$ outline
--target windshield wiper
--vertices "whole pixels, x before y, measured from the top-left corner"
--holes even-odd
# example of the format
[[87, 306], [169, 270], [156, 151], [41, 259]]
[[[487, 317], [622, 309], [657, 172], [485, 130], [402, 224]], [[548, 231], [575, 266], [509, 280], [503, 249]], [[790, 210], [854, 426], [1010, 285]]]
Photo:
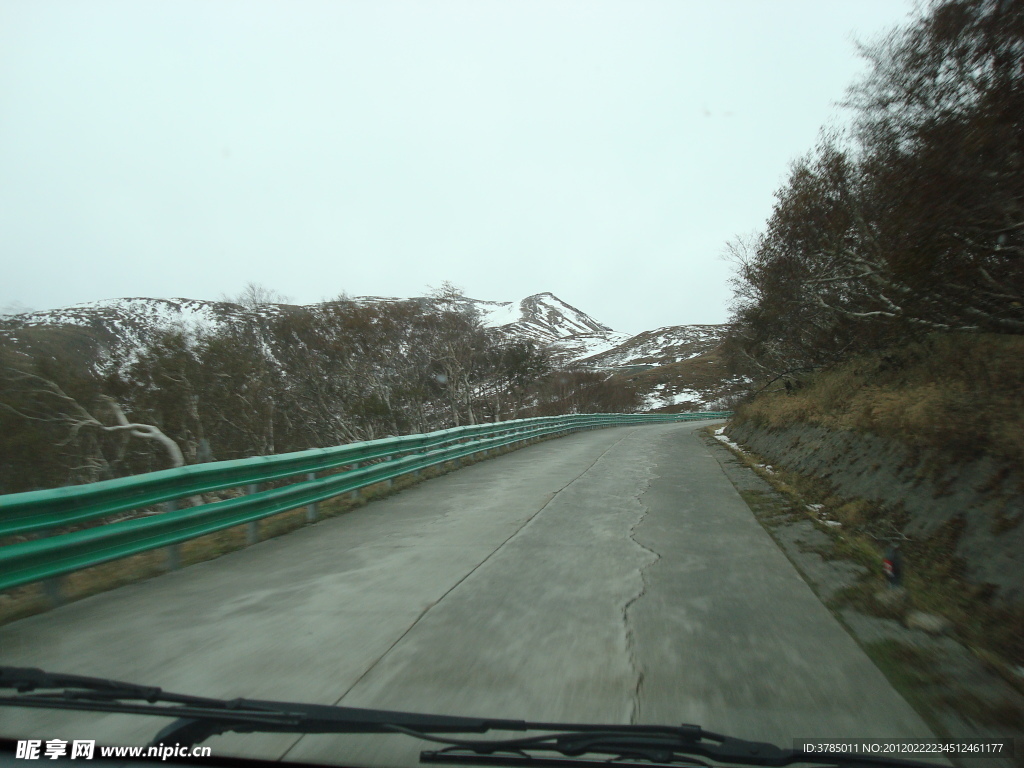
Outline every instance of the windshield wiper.
[[17, 696], [0, 696], [0, 705], [40, 708], [115, 712], [177, 718], [153, 739], [152, 745], [173, 741], [184, 746], [194, 745], [212, 736], [227, 732], [360, 733], [400, 732], [403, 728], [432, 733], [482, 733], [492, 730], [526, 731], [529, 725], [523, 721], [441, 716], [367, 709], [238, 698], [225, 700], [170, 693], [158, 687], [147, 687], [100, 678], [49, 673], [36, 668], [0, 667], [0, 689], [15, 689]]
[[[706, 731], [699, 726], [605, 725], [531, 722], [520, 720], [460, 717], [250, 699], [223, 700], [170, 693], [162, 689], [93, 677], [48, 673], [36, 668], [0, 667], [0, 689], [13, 689], [17, 695], [0, 697], [0, 706], [113, 712], [176, 718], [153, 738], [149, 746], [171, 743], [187, 747], [226, 732], [350, 733], [400, 733], [450, 746], [441, 750], [421, 752], [420, 761], [430, 763], [551, 766], [608, 765], [608, 759], [588, 760], [587, 755], [610, 755], [615, 766], [644, 765], [705, 765], [701, 757], [717, 762], [758, 766], [821, 765], [933, 767], [926, 763], [869, 756], [840, 755], [831, 757], [780, 748], [772, 744], [737, 739]], [[544, 731], [546, 735], [500, 740], [461, 740], [433, 735], [449, 733], [483, 733], [491, 731]]]

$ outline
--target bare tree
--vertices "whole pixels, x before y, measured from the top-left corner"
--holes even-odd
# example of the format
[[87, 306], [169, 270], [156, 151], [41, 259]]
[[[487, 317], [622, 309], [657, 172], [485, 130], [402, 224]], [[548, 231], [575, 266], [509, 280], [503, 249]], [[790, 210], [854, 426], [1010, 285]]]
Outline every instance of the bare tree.
[[755, 239], [734, 240], [726, 250], [736, 267], [733, 314], [738, 341], [733, 358], [770, 377], [794, 368], [827, 366], [853, 352], [917, 338], [929, 332], [1024, 333], [1024, 143], [1024, 48], [1024, 4], [999, 0], [933, 0], [911, 23], [862, 51], [872, 67], [867, 77], [852, 88], [849, 103], [857, 115], [850, 132], [826, 134], [815, 151], [795, 163], [777, 199], [768, 227]]
[[[53, 381], [35, 373], [4, 366], [1, 372], [4, 398], [0, 400], [0, 408], [21, 418], [58, 427], [64, 434], [57, 446], [66, 446], [78, 440], [86, 432], [96, 431], [122, 437], [117, 450], [118, 458], [123, 457], [128, 438], [132, 437], [154, 441], [164, 450], [172, 467], [183, 466], [184, 458], [179, 446], [158, 427], [154, 425], [129, 421], [122, 409], [113, 399], [103, 396], [97, 397], [97, 406], [90, 411]], [[83, 471], [87, 480], [94, 480], [109, 472], [110, 463], [97, 443], [91, 442], [83, 458], [83, 464], [75, 469]], [[99, 418], [104, 408], [113, 424]]]

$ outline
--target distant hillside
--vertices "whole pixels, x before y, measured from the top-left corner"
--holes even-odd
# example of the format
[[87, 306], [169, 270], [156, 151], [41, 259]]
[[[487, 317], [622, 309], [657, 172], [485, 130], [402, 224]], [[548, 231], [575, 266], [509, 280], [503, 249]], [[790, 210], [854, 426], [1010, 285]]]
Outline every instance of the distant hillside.
[[[460, 296], [454, 304], [478, 313], [484, 326], [501, 330], [511, 338], [530, 339], [548, 346], [559, 365], [574, 365], [625, 375], [644, 369], [665, 368], [649, 375], [629, 378], [640, 388], [651, 409], [699, 409], [721, 398], [732, 385], [716, 386], [713, 377], [720, 375], [712, 358], [699, 362], [717, 349], [728, 333], [728, 325], [670, 326], [634, 335], [618, 332], [547, 291], [515, 301], [489, 301]], [[303, 310], [300, 305], [266, 304], [251, 309], [233, 302], [186, 299], [121, 298], [86, 303], [58, 309], [0, 316], [0, 336], [13, 340], [17, 349], [87, 365], [114, 351], [141, 347], [156, 330], [179, 325], [191, 330], [214, 329], [220, 324], [255, 312], [267, 316]], [[351, 299], [360, 304], [397, 302], [403, 298], [366, 296]], [[420, 296], [414, 300], [429, 303], [437, 300]], [[677, 367], [685, 361], [694, 361], [692, 365]]]
[[[220, 323], [250, 311], [235, 303], [185, 299], [122, 298], [85, 303], [57, 309], [37, 311], [0, 317], [0, 336], [13, 340], [19, 349], [88, 364], [99, 359], [112, 350], [137, 348], [143, 345], [155, 331], [173, 326], [183, 326], [190, 329], [212, 328]], [[283, 311], [284, 305], [271, 305], [263, 311], [272, 312]]]
[[705, 355], [719, 347], [728, 335], [728, 325], [691, 325], [687, 326], [671, 326], [643, 332], [628, 338], [611, 348], [579, 360], [590, 366], [602, 368], [611, 368], [642, 365], [657, 366], [675, 363]]
[[[42, 332], [63, 329], [60, 339], [74, 339], [78, 347], [92, 346], [94, 353], [116, 346], [131, 347], [141, 345], [154, 330], [180, 325], [190, 329], [212, 329], [224, 321], [257, 312], [268, 316], [303, 309], [300, 305], [268, 304], [253, 309], [231, 302], [184, 299], [122, 298], [85, 303], [63, 308], [10, 315], [0, 318], [0, 333], [31, 345], [45, 344], [47, 334]], [[627, 338], [626, 334], [618, 333], [549, 293], [539, 293], [515, 302], [492, 302], [464, 297], [455, 304], [479, 313], [484, 326], [503, 329], [512, 336], [532, 339], [552, 346], [560, 358], [565, 361], [598, 352]], [[387, 297], [354, 297], [353, 301], [359, 304], [397, 302], [405, 299]], [[416, 301], [431, 303], [434, 299], [417, 296]]]
[[465, 299], [466, 306], [480, 313], [484, 325], [501, 329], [513, 337], [531, 339], [546, 345], [551, 348], [559, 362], [566, 363], [599, 353], [629, 338], [628, 334], [617, 332], [549, 292], [545, 292], [526, 297], [518, 302], [496, 302]]
[[744, 377], [728, 375], [720, 346], [687, 359], [631, 372], [627, 371], [620, 373], [646, 397], [645, 410], [652, 412], [676, 413], [698, 410], [714, 410], [729, 409], [728, 399], [749, 390], [749, 383]]

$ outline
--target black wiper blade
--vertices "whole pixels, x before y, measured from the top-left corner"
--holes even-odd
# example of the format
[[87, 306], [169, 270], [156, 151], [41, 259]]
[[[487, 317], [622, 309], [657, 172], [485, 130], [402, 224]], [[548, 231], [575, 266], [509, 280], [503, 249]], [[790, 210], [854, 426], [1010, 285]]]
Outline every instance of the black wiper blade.
[[223, 700], [171, 693], [157, 687], [140, 685], [102, 678], [47, 672], [34, 668], [0, 667], [0, 689], [14, 689], [19, 695], [0, 697], [0, 705], [33, 708], [107, 712], [185, 718], [190, 721], [264, 727], [275, 726], [297, 726], [301, 721], [301, 714], [288, 711], [279, 706], [267, 707], [239, 699]]
[[512, 766], [530, 768], [579, 768], [589, 766], [600, 766], [604, 768], [679, 768], [679, 766], [694, 766], [710, 768], [709, 764], [695, 758], [670, 761], [653, 761], [645, 759], [616, 758], [613, 760], [582, 757], [548, 757], [517, 753], [481, 754], [461, 748], [454, 747], [445, 750], [420, 752], [420, 763], [440, 763], [452, 765], [497, 766]]
[[[697, 757], [706, 757], [716, 761], [758, 766], [785, 766], [801, 761], [795, 751], [782, 749], [772, 744], [731, 738], [690, 725], [676, 727], [634, 726], [607, 727], [604, 731], [569, 731], [542, 736], [496, 741], [462, 741], [444, 750], [421, 752], [421, 762], [430, 763], [447, 762], [498, 765], [555, 765], [606, 764], [605, 760], [596, 761], [584, 759], [589, 755], [606, 755], [614, 758], [616, 766], [624, 761], [647, 765], [708, 765]], [[552, 753], [563, 757], [551, 757], [538, 753]]]
[[151, 744], [173, 741], [183, 746], [194, 745], [212, 736], [227, 732], [358, 733], [392, 733], [407, 729], [431, 733], [484, 733], [491, 730], [525, 731], [528, 727], [525, 721], [428, 715], [413, 713], [250, 699], [223, 700], [171, 693], [156, 687], [141, 686], [102, 678], [50, 673], [34, 668], [0, 667], [0, 688], [14, 689], [19, 695], [0, 697], [0, 705], [35, 708], [92, 711], [159, 716], [177, 719], [155, 736]]
[[0, 667], [0, 688], [12, 688], [21, 693], [43, 690], [58, 689], [69, 691], [79, 691], [85, 696], [100, 698], [135, 698], [150, 701], [156, 701], [162, 690], [158, 687], [144, 686], [99, 678], [48, 672], [35, 668]]
[[[781, 748], [771, 743], [750, 741], [724, 736], [689, 724], [678, 728], [637, 726], [611, 727], [604, 731], [573, 731], [500, 741], [454, 741], [421, 735], [421, 738], [451, 744], [447, 749], [420, 752], [420, 762], [428, 763], [515, 766], [571, 766], [575, 768], [582, 765], [620, 766], [666, 766], [670, 768], [681, 766], [710, 766], [701, 757], [719, 764], [778, 767], [805, 764], [823, 766], [887, 766], [891, 768], [935, 768], [929, 763], [884, 757], [841, 754], [831, 756]], [[607, 756], [601, 759], [592, 759], [596, 755]]]
[[[159, 688], [85, 676], [48, 673], [36, 668], [0, 667], [0, 689], [13, 689], [18, 695], [0, 697], [0, 706], [96, 711], [157, 716], [176, 719], [149, 743], [153, 745], [172, 742], [189, 747], [215, 735], [230, 732], [342, 733], [399, 733], [448, 745], [446, 749], [421, 752], [421, 762], [504, 765], [558, 766], [614, 763], [616, 767], [635, 765], [708, 765], [698, 758], [729, 764], [778, 767], [800, 764], [859, 766], [903, 766], [907, 768], [934, 768], [928, 763], [868, 756], [841, 755], [835, 758], [780, 748], [772, 744], [732, 738], [694, 726], [610, 725], [531, 722], [520, 720], [429, 715], [415, 713], [249, 699], [224, 700], [171, 693]], [[432, 734], [484, 733], [492, 730], [518, 732], [535, 731], [546, 735], [501, 740], [464, 740]], [[591, 755], [608, 755], [610, 759], [590, 760]]]

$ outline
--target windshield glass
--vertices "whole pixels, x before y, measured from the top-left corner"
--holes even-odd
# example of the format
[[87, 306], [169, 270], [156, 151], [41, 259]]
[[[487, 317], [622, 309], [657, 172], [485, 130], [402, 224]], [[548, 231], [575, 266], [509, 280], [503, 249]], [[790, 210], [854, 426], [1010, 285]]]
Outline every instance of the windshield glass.
[[[163, 4], [0, 1], [0, 343], [0, 665], [122, 681], [177, 694], [568, 725], [692, 725], [733, 737], [806, 750], [881, 756], [1008, 768], [1024, 719], [1023, 417], [1024, 249], [1024, 6], [997, 0], [907, 2], [179, 2]], [[119, 748], [159, 743], [209, 747], [211, 755], [342, 765], [411, 766], [434, 744], [404, 732], [348, 733], [321, 710], [258, 712], [244, 722], [216, 717], [225, 705], [49, 680], [0, 688], [0, 733], [21, 760], [73, 757], [76, 742]], [[447, 737], [508, 738], [507, 722], [493, 730]], [[158, 733], [184, 715], [198, 728]]]

